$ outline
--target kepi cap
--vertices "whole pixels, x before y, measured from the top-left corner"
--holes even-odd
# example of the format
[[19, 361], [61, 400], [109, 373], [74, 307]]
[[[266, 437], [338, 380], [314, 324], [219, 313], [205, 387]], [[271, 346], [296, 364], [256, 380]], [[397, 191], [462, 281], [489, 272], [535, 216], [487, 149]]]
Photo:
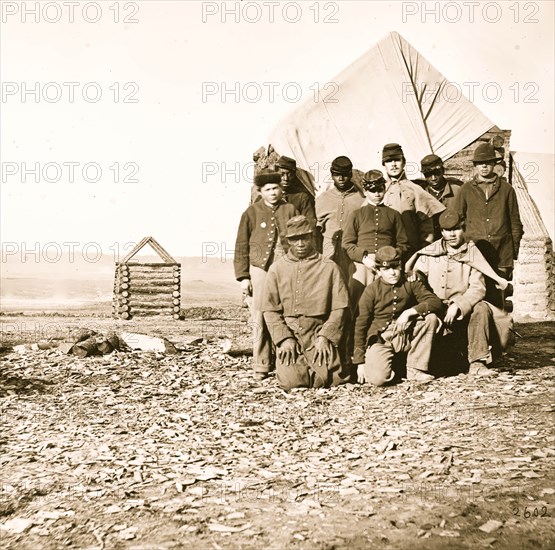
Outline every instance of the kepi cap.
[[330, 170], [331, 172], [335, 172], [347, 176], [351, 174], [353, 168], [353, 164], [349, 158], [345, 156], [340, 156], [335, 159], [332, 162]]
[[362, 185], [364, 189], [368, 191], [372, 191], [385, 185], [385, 178], [380, 170], [370, 170], [363, 175], [362, 181]]
[[304, 215], [298, 215], [288, 220], [286, 227], [286, 237], [289, 238], [302, 235], [313, 234], [314, 227]]
[[398, 250], [391, 246], [383, 246], [376, 252], [375, 259], [375, 263], [377, 268], [386, 267], [396, 267], [400, 264], [401, 260], [401, 256]]
[[445, 211], [443, 211], [439, 217], [439, 224], [442, 229], [449, 230], [459, 228], [462, 226], [464, 219], [460, 216], [458, 212], [448, 207]]
[[438, 156], [434, 154], [431, 154], [424, 157], [421, 161], [421, 172], [425, 172], [429, 170], [442, 167], [443, 163], [442, 159]]
[[267, 184], [279, 184], [281, 181], [281, 176], [279, 173], [269, 169], [270, 168], [265, 168], [255, 175], [254, 179], [254, 183], [258, 188], [262, 187]]
[[382, 164], [388, 161], [401, 158], [404, 158], [404, 156], [402, 148], [399, 144], [395, 143], [390, 143], [385, 145], [384, 146], [382, 152]]
[[291, 171], [295, 171], [296, 169], [296, 160], [286, 156], [282, 156], [277, 160], [277, 165], [279, 168], [286, 169]]

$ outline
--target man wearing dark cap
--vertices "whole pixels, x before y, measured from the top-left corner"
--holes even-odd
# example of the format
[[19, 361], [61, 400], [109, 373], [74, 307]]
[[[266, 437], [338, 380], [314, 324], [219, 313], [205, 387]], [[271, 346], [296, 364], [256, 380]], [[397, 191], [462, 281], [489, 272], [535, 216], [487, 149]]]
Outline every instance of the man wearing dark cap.
[[343, 238], [343, 246], [351, 260], [355, 261], [355, 272], [350, 283], [350, 292], [353, 304], [355, 307], [366, 286], [374, 280], [376, 272], [375, 267], [375, 255], [382, 246], [392, 246], [397, 248], [402, 255], [408, 252], [409, 246], [407, 235], [399, 212], [382, 204], [385, 192], [385, 178], [380, 170], [370, 170], [363, 175], [362, 184], [368, 203], [351, 213], [347, 221]]
[[359, 302], [360, 312], [355, 325], [355, 345], [353, 363], [358, 365], [357, 375], [360, 383], [368, 382], [379, 387], [393, 381], [395, 374], [392, 368], [394, 356], [400, 353], [407, 353], [407, 379], [417, 382], [429, 382], [434, 378], [428, 371], [434, 336], [439, 324], [438, 316], [442, 309], [442, 302], [419, 281], [409, 281], [405, 279], [401, 264], [401, 256], [398, 250], [390, 246], [384, 246], [377, 251], [375, 259], [379, 277], [366, 288]]
[[323, 260], [322, 255], [316, 252], [314, 244], [314, 224], [304, 216], [296, 216], [288, 221], [286, 235], [289, 242], [289, 252], [270, 267], [265, 284], [263, 308], [264, 317], [276, 349], [276, 374], [279, 385], [286, 390], [296, 387], [328, 387], [348, 382], [350, 375], [345, 343], [345, 321], [347, 317], [349, 304], [347, 289], [337, 265], [333, 262]]
[[425, 191], [418, 185], [407, 179], [404, 171], [406, 162], [401, 145], [394, 143], [384, 145], [382, 153], [382, 164], [387, 172], [386, 191], [384, 198], [384, 204], [398, 211], [401, 215], [408, 237], [412, 253], [434, 241], [433, 216], [442, 212], [446, 207]]
[[244, 296], [252, 296], [252, 305], [251, 312], [253, 327], [253, 364], [256, 378], [261, 380], [266, 377], [273, 364], [271, 340], [264, 322], [261, 306], [263, 289], [267, 271], [272, 263], [287, 251], [288, 245], [285, 235], [287, 221], [299, 213], [294, 206], [282, 200], [283, 193], [280, 173], [265, 169], [255, 176], [255, 182], [261, 198], [249, 206], [241, 217], [235, 246], [234, 267], [236, 279], [240, 282]]
[[494, 172], [498, 159], [495, 149], [490, 143], [482, 143], [475, 149], [473, 159], [476, 173], [472, 180], [465, 183], [461, 188], [456, 200], [456, 208], [460, 214], [466, 221], [466, 239], [474, 241], [488, 261], [498, 272], [508, 279], [512, 278], [513, 262], [517, 259], [523, 231], [516, 194], [511, 185]]
[[[443, 204], [447, 208], [454, 206], [456, 197], [463, 182], [455, 178], [445, 178], [445, 171], [442, 159], [436, 155], [432, 154], [424, 157], [421, 161], [421, 171], [425, 179], [424, 189]], [[439, 215], [437, 214], [433, 217], [434, 225], [434, 236], [437, 241], [441, 236], [441, 229], [438, 222]]]
[[449, 208], [440, 215], [439, 220], [442, 236], [439, 240], [419, 251], [409, 261], [406, 267], [407, 271], [414, 271], [442, 301], [444, 305], [442, 316], [445, 332], [450, 337], [451, 346], [450, 350], [451, 362], [456, 359], [452, 344], [464, 343], [464, 355], [468, 357], [469, 373], [476, 376], [486, 376], [494, 373], [487, 367], [493, 362], [492, 351], [495, 335], [491, 333], [493, 315], [492, 310], [493, 306], [483, 301], [486, 294], [486, 277], [492, 278], [502, 290], [507, 287], [507, 281], [495, 273], [473, 242], [464, 242], [464, 222], [456, 210]]
[[316, 217], [314, 205], [314, 198], [306, 188], [299, 180], [296, 174], [297, 167], [295, 159], [285, 156], [281, 156], [276, 163], [277, 169], [281, 176], [281, 183], [284, 193], [284, 200], [294, 205], [298, 212], [304, 215], [315, 223]]
[[323, 245], [322, 250], [324, 258], [329, 258], [334, 260], [342, 271], [346, 282], [349, 281], [353, 268], [353, 263], [342, 247], [342, 238], [346, 222], [350, 214], [361, 206], [364, 201], [364, 197], [352, 183], [353, 165], [349, 158], [345, 156], [340, 156], [333, 160], [331, 167], [331, 175], [334, 186], [316, 197], [316, 207], [317, 225], [323, 237]]

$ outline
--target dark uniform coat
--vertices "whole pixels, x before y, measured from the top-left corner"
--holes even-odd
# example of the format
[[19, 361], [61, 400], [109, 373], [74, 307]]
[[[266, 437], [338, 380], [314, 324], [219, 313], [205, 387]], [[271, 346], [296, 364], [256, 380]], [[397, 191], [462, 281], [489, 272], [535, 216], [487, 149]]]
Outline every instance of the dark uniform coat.
[[[466, 240], [477, 242], [484, 240], [491, 244], [497, 253], [498, 264], [492, 267], [512, 268], [513, 261], [517, 259], [520, 243], [523, 233], [523, 228], [520, 217], [516, 194], [512, 186], [496, 175], [488, 199], [476, 176], [462, 186], [456, 200], [456, 208], [466, 221], [465, 234]], [[487, 258], [490, 262], [492, 258]]]
[[237, 234], [234, 260], [235, 278], [239, 280], [250, 278], [249, 269], [250, 265], [263, 269], [267, 271], [273, 260], [275, 246], [278, 238], [284, 250], [288, 251], [288, 242], [285, 236], [287, 220], [299, 214], [297, 210], [292, 204], [281, 201], [272, 208], [260, 200], [249, 206], [242, 215]]

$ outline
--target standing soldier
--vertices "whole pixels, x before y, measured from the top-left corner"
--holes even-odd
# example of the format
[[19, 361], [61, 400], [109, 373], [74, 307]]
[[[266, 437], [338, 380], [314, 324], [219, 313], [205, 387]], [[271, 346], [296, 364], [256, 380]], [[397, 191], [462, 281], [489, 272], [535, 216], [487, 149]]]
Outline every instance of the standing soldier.
[[294, 206], [282, 200], [281, 175], [266, 169], [255, 176], [254, 182], [260, 194], [260, 199], [249, 206], [241, 217], [236, 240], [234, 261], [235, 277], [240, 282], [244, 296], [252, 296], [253, 350], [253, 363], [256, 379], [261, 380], [267, 377], [273, 362], [270, 334], [265, 324], [261, 308], [263, 295], [263, 289], [267, 271], [272, 263], [287, 251], [288, 245], [285, 235], [287, 221], [298, 213]]
[[361, 206], [364, 201], [364, 197], [352, 183], [353, 165], [349, 158], [345, 156], [341, 156], [332, 161], [331, 168], [331, 177], [335, 186], [320, 194], [316, 199], [316, 207], [317, 225], [323, 237], [323, 257], [333, 259], [339, 267], [347, 283], [353, 271], [353, 263], [348, 256], [342, 246], [342, 238], [346, 222], [350, 214]]
[[462, 186], [456, 200], [456, 206], [462, 218], [466, 220], [465, 238], [475, 242], [490, 265], [507, 279], [511, 279], [514, 261], [518, 258], [519, 247], [523, 232], [516, 195], [511, 185], [494, 172], [498, 160], [494, 147], [487, 143], [479, 145], [474, 152], [473, 161], [476, 171], [474, 178]]
[[401, 216], [397, 211], [382, 204], [385, 192], [385, 180], [381, 171], [377, 170], [371, 170], [364, 174], [362, 184], [368, 203], [351, 213], [345, 227], [345, 232], [343, 236], [343, 247], [349, 256], [355, 263], [355, 272], [350, 283], [350, 288], [353, 307], [356, 311], [356, 306], [364, 290], [376, 277], [375, 256], [378, 250], [384, 246], [396, 247], [402, 256], [407, 252], [409, 245], [407, 236]]
[[299, 213], [306, 216], [312, 224], [316, 222], [316, 216], [314, 206], [314, 198], [296, 176], [296, 160], [286, 156], [282, 156], [278, 159], [277, 166], [281, 179], [281, 184], [284, 194], [284, 200], [295, 206]]
[[406, 161], [401, 145], [394, 143], [384, 145], [382, 153], [382, 164], [387, 172], [386, 189], [384, 204], [398, 211], [401, 215], [407, 234], [410, 245], [410, 251], [413, 253], [434, 241], [433, 216], [442, 212], [446, 207], [425, 191], [418, 185], [407, 179], [405, 172]]
[[[436, 155], [432, 154], [424, 157], [421, 161], [421, 171], [425, 179], [423, 188], [447, 208], [454, 207], [457, 195], [463, 182], [455, 178], [446, 178], [444, 175], [445, 171], [442, 159]], [[439, 215], [437, 214], [433, 217], [434, 227], [434, 235], [435, 239], [441, 238], [441, 229], [438, 221]]]

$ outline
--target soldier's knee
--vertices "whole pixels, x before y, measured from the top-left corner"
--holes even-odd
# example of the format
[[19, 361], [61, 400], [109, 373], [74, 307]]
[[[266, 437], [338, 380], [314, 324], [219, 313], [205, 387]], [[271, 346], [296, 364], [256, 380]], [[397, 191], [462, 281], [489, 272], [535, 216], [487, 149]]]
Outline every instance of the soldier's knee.
[[379, 387], [384, 386], [388, 384], [393, 380], [394, 376], [394, 372], [389, 366], [385, 366], [381, 365], [377, 367], [375, 365], [369, 368], [367, 365], [365, 368], [365, 377], [366, 381], [374, 386]]
[[479, 317], [491, 317], [492, 315], [491, 309], [489, 307], [485, 302], [481, 301], [474, 306], [472, 313], [472, 316]]
[[278, 384], [282, 389], [287, 390], [302, 387], [308, 387], [309, 385], [308, 373], [302, 372], [298, 369], [293, 367], [283, 367], [277, 366], [276, 371], [276, 377]]
[[425, 316], [425, 317], [424, 321], [426, 326], [430, 329], [436, 330], [439, 325], [439, 319], [434, 313], [430, 313]]

